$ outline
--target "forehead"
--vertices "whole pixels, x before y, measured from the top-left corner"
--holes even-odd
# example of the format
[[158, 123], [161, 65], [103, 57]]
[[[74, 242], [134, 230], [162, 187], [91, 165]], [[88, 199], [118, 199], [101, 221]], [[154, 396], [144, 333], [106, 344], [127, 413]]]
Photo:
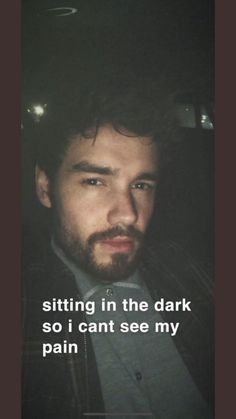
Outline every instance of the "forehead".
[[136, 137], [131, 134], [124, 135], [115, 131], [112, 127], [103, 127], [99, 129], [96, 139], [87, 139], [75, 136], [68, 148], [63, 161], [62, 166], [67, 167], [72, 166], [82, 160], [86, 160], [92, 163], [106, 166], [108, 165], [114, 168], [137, 167], [141, 167], [144, 169], [155, 170], [157, 167], [157, 145], [148, 137]]

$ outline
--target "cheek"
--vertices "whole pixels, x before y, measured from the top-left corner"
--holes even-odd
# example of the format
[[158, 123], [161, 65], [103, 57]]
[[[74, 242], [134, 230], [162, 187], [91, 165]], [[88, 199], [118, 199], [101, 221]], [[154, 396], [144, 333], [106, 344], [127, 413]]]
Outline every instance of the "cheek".
[[79, 234], [82, 239], [86, 240], [90, 235], [99, 230], [103, 228], [104, 220], [104, 206], [94, 204], [94, 201], [90, 202], [84, 200], [79, 198], [77, 199], [68, 195], [66, 197], [65, 194], [61, 202], [61, 215], [63, 223], [71, 232], [73, 234]]
[[144, 202], [139, 206], [139, 225], [143, 232], [145, 231], [148, 225], [153, 214], [154, 208], [154, 200], [152, 197]]

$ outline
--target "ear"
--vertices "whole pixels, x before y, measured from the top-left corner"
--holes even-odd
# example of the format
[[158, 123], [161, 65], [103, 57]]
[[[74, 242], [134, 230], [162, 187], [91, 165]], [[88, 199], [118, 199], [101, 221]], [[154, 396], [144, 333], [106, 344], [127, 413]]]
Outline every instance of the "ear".
[[48, 208], [51, 208], [52, 205], [50, 195], [50, 183], [48, 177], [45, 172], [36, 165], [35, 171], [36, 191], [38, 198], [42, 204], [43, 205]]

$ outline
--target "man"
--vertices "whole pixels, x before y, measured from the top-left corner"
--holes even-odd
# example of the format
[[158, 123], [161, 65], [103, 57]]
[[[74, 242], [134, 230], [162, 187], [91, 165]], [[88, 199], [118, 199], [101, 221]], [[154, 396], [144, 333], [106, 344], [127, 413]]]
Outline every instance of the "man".
[[[128, 85], [117, 88], [113, 86], [94, 91], [63, 98], [63, 104], [59, 103], [38, 130], [36, 172], [36, 191], [41, 204], [51, 212], [51, 236], [49, 245], [43, 249], [38, 262], [29, 266], [24, 275], [24, 301], [23, 418], [51, 418], [63, 419], [90, 417], [138, 417], [202, 419], [212, 417], [209, 406], [212, 391], [210, 366], [213, 343], [211, 335], [211, 300], [208, 278], [179, 247], [172, 243], [157, 247], [150, 243], [150, 225], [158, 198], [159, 174], [166, 148], [172, 133], [171, 114], [160, 90], [156, 91], [152, 85]], [[98, 325], [104, 325], [100, 331]], [[132, 307], [127, 302], [134, 302]]]

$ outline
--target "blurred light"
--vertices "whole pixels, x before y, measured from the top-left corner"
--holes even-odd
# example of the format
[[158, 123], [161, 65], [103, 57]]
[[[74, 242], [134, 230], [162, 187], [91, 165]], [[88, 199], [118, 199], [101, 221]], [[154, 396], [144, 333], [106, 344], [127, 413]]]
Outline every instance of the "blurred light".
[[38, 105], [34, 106], [34, 111], [36, 115], [41, 116], [44, 114], [44, 109], [41, 105]]
[[54, 7], [56, 8], [47, 9], [47, 11], [52, 12], [53, 12], [54, 16], [58, 17], [69, 16], [69, 15], [77, 13], [78, 9], [71, 7]]
[[27, 112], [31, 114], [33, 118], [36, 122], [39, 122], [40, 118], [45, 114], [46, 110], [47, 104], [44, 104], [42, 105], [38, 103], [31, 106], [27, 109]]
[[203, 129], [214, 129], [213, 123], [212, 122], [206, 111], [206, 107], [203, 105], [201, 105], [201, 125]]

